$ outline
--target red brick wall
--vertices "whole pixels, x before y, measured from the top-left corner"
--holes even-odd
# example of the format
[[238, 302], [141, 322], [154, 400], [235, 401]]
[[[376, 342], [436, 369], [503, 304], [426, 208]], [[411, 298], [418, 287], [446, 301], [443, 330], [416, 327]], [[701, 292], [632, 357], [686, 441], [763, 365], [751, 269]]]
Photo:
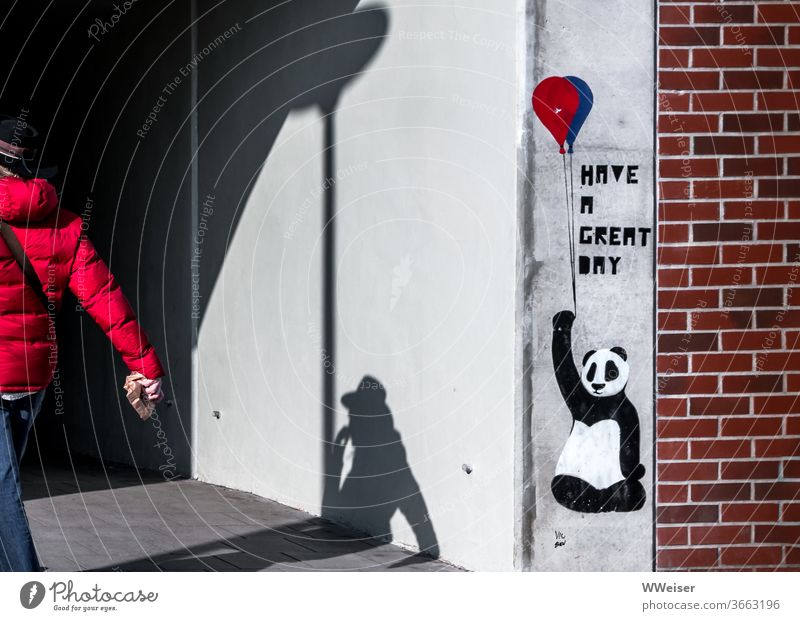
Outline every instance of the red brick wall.
[[691, 569], [800, 568], [800, 132], [800, 1], [659, 1], [659, 89], [658, 148], [659, 174], [657, 480], [657, 569]]

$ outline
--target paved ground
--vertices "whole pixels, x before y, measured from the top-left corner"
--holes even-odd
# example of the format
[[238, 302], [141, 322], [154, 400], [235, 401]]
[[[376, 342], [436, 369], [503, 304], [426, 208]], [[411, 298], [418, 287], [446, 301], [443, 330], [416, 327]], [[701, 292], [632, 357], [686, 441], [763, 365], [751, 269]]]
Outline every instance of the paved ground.
[[96, 465], [46, 466], [44, 473], [38, 464], [23, 466], [23, 491], [30, 524], [42, 563], [54, 571], [100, 570], [139, 571], [309, 571], [314, 570], [381, 571], [452, 571], [456, 568], [362, 536], [305, 513], [247, 493], [189, 480], [166, 482], [156, 474], [137, 473], [134, 469]]

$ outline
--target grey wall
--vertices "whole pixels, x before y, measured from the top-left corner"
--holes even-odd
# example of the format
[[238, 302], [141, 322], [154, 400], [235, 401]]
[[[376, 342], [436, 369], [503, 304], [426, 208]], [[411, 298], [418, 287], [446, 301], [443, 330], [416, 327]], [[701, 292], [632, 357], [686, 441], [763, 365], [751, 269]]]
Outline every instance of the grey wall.
[[[516, 22], [513, 4], [475, 1], [426, 6], [406, 1], [376, 2], [355, 2], [235, 2], [217, 8], [198, 23], [198, 47], [238, 22], [243, 29], [203, 62], [199, 94], [200, 195], [215, 195], [199, 269], [203, 311], [198, 343], [197, 476], [203, 480], [248, 490], [358, 527], [473, 568], [509, 569], [513, 566], [514, 340], [516, 178], [515, 167]], [[352, 408], [342, 404], [342, 396], [356, 391], [365, 374], [380, 382], [386, 392], [364, 390]], [[253, 15], [273, 6], [274, 10], [248, 22]], [[214, 5], [201, 1], [200, 14]]]
[[[530, 451], [522, 456], [531, 472], [533, 511], [531, 556], [527, 559], [535, 570], [648, 570], [652, 568], [653, 478], [653, 246], [654, 242], [653, 171], [653, 4], [627, 0], [598, 3], [591, 0], [530, 2], [527, 21], [531, 36], [527, 80], [522, 95], [530, 106], [530, 94], [537, 82], [550, 75], [575, 75], [587, 81], [594, 93], [594, 107], [576, 143], [573, 162], [576, 212], [581, 194], [594, 196], [594, 214], [576, 214], [576, 232], [580, 226], [630, 226], [650, 228], [647, 247], [576, 245], [578, 255], [620, 257], [618, 274], [577, 275], [577, 317], [573, 330], [573, 354], [579, 370], [585, 351], [618, 346], [626, 348], [631, 371], [626, 393], [638, 412], [641, 434], [641, 462], [648, 470], [643, 482], [648, 496], [644, 507], [635, 512], [586, 514], [567, 509], [556, 502], [550, 489], [557, 462], [571, 429], [572, 420], [554, 378], [551, 344], [553, 314], [572, 307], [567, 218], [562, 158], [552, 137], [532, 114], [527, 115], [520, 153], [525, 172], [521, 180], [521, 209], [533, 209], [521, 219], [526, 237], [524, 303], [531, 318], [523, 317], [524, 369], [531, 367], [528, 401], [532, 414]], [[580, 184], [580, 167], [585, 164], [628, 164], [638, 166], [638, 184], [614, 183], [588, 188]], [[530, 521], [523, 524], [522, 542], [531, 537]]]

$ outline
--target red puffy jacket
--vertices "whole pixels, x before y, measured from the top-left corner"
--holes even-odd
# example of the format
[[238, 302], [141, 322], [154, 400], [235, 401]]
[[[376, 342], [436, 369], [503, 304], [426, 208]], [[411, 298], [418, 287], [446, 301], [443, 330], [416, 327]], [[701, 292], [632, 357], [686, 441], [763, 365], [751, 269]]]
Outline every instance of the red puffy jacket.
[[164, 372], [155, 351], [137, 322], [133, 310], [110, 272], [81, 228], [81, 219], [76, 214], [58, 208], [58, 198], [52, 185], [42, 179], [26, 180], [13, 177], [0, 178], [0, 218], [9, 224], [18, 237], [50, 300], [47, 311], [34, 291], [23, 280], [23, 273], [4, 241], [0, 237], [0, 392], [24, 392], [38, 390], [48, 385], [55, 371], [57, 360], [54, 320], [68, 286], [88, 313], [107, 335], [131, 371], [138, 371], [151, 380], [163, 376]]

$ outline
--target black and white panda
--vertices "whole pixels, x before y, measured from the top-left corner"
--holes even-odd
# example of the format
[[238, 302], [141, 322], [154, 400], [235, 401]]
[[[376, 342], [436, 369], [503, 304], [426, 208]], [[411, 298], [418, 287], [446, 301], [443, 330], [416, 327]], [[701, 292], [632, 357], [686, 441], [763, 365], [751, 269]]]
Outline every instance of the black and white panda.
[[623, 512], [639, 510], [645, 504], [646, 494], [640, 479], [645, 475], [645, 468], [640, 462], [639, 443], [640, 439], [638, 413], [625, 394], [629, 373], [626, 351], [620, 347], [587, 352], [583, 360], [582, 371], [578, 373], [572, 356], [571, 329], [576, 315], [569, 311], [562, 311], [554, 316], [552, 350], [555, 373], [559, 388], [573, 418], [572, 429], [558, 461], [551, 488], [555, 498], [562, 506], [575, 511], [591, 513], [616, 511]]

